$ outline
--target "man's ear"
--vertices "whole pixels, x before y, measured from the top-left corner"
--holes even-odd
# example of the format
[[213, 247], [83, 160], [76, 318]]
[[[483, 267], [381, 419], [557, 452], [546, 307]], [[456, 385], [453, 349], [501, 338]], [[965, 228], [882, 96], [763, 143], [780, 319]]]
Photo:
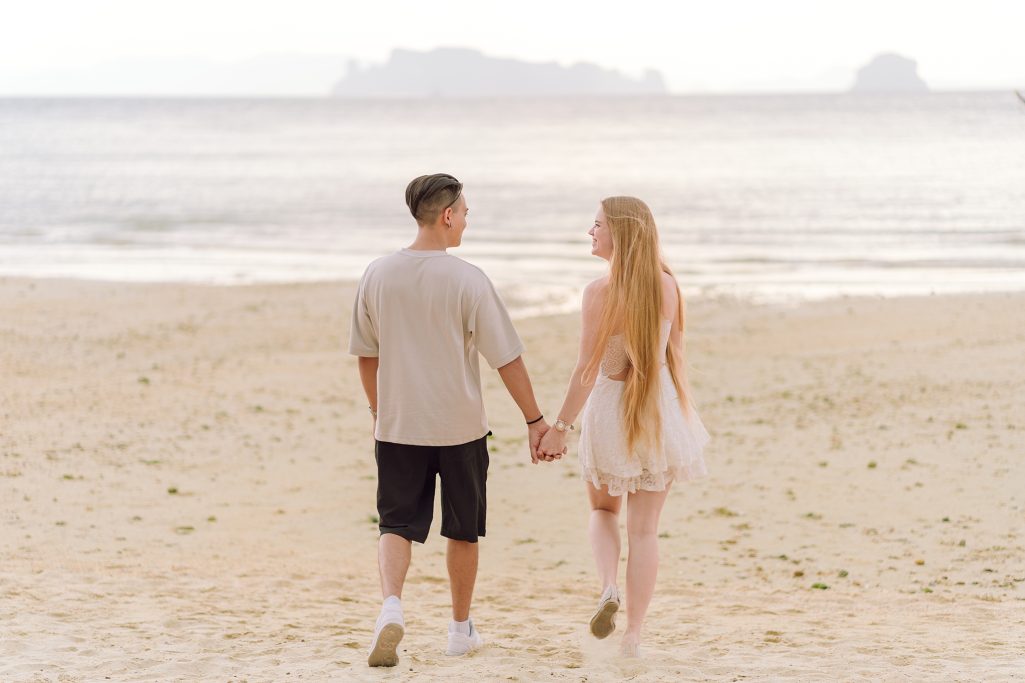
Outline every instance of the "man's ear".
[[451, 218], [454, 210], [450, 207], [444, 210], [443, 215], [443, 219], [446, 226], [451, 227]]

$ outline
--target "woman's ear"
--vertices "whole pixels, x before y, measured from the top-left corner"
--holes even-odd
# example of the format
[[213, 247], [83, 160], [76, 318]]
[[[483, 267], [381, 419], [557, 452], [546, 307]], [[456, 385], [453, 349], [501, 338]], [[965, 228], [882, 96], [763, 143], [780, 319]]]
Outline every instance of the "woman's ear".
[[446, 226], [450, 228], [452, 227], [451, 218], [454, 210], [450, 207], [446, 208], [443, 215]]

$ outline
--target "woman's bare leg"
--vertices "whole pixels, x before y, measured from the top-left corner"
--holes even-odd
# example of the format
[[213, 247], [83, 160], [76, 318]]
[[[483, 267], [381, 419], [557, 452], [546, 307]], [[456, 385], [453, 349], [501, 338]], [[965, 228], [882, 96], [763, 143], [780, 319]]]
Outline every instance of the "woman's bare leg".
[[665, 491], [658, 492], [644, 491], [629, 494], [627, 517], [628, 540], [629, 544], [626, 580], [626, 601], [627, 625], [623, 638], [623, 653], [636, 655], [644, 619], [654, 592], [658, 568], [658, 525], [661, 512], [669, 490], [668, 486]]
[[589, 481], [586, 485], [591, 507], [588, 532], [602, 591], [611, 585], [616, 585], [621, 546], [618, 518], [623, 496], [609, 496], [606, 485], [597, 490]]

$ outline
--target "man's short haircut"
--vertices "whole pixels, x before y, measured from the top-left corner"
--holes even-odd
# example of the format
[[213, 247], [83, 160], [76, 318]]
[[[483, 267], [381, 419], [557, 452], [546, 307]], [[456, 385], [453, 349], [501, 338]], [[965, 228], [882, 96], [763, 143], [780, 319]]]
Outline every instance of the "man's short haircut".
[[463, 186], [456, 178], [450, 175], [440, 173], [417, 177], [407, 185], [405, 196], [406, 202], [412, 215], [420, 225], [427, 225], [434, 222], [440, 213], [455, 203], [461, 194]]

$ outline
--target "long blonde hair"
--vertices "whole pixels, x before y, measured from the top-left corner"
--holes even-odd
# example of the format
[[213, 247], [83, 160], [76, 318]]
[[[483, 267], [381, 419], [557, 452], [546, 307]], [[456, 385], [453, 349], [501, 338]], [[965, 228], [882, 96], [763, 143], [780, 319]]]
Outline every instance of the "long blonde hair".
[[[661, 273], [673, 274], [662, 258], [656, 225], [650, 209], [642, 200], [627, 196], [614, 196], [602, 200], [601, 204], [613, 244], [607, 293], [593, 353], [583, 373], [583, 381], [588, 384], [596, 378], [606, 346], [618, 324], [623, 326], [624, 344], [630, 367], [623, 390], [622, 409], [628, 450], [631, 454], [637, 445], [661, 447], [662, 417], [660, 409], [660, 371], [663, 358], [660, 346], [663, 294]], [[670, 343], [664, 358], [684, 411], [687, 407], [685, 365], [683, 355]], [[676, 284], [681, 329], [684, 323], [684, 309], [682, 296]]]

